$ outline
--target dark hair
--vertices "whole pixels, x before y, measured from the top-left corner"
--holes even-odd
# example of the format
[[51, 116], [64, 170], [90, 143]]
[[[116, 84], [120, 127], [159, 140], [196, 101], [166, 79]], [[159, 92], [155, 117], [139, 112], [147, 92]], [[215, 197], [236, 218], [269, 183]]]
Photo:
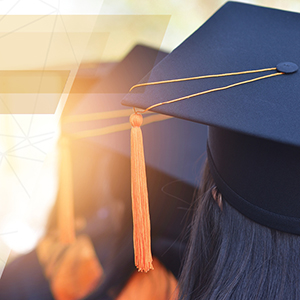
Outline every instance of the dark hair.
[[300, 236], [284, 233], [262, 226], [246, 218], [228, 204], [224, 198], [222, 211], [214, 200], [211, 193], [214, 183], [207, 164], [206, 164], [200, 193], [191, 228], [191, 235], [188, 249], [180, 280], [180, 291], [179, 300], [198, 299], [204, 300], [209, 299], [233, 299], [237, 300], [262, 299], [285, 299], [300, 299]]

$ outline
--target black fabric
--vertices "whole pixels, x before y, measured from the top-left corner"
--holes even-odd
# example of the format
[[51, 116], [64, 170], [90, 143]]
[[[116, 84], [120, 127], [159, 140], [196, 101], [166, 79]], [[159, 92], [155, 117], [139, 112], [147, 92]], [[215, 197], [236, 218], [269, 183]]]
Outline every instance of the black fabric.
[[[300, 14], [235, 2], [228, 2], [205, 23], [164, 59], [152, 69], [149, 80], [147, 76], [139, 82], [147, 82], [214, 74], [218, 74], [275, 67], [279, 63], [289, 61], [300, 66]], [[253, 135], [300, 146], [300, 103], [299, 99], [300, 89], [300, 74], [299, 69], [296, 73], [278, 76], [238, 86], [225, 90], [211, 93], [155, 108], [154, 111], [195, 122], [222, 127]], [[154, 104], [214, 88], [225, 86], [238, 82], [277, 72], [271, 71], [262, 73], [222, 77], [150, 86], [135, 89], [124, 98], [123, 104], [132, 107], [146, 108]]]
[[[299, 183], [300, 173], [300, 100], [300, 71], [289, 74], [284, 74], [233, 87], [165, 105], [158, 106], [153, 111], [198, 123], [210, 125], [212, 134], [209, 141], [210, 165], [216, 181], [228, 202], [246, 216], [263, 225], [290, 233], [300, 234], [300, 187]], [[228, 2], [205, 23], [156, 66], [152, 69], [149, 80], [146, 76], [141, 82], [152, 82], [206, 75], [211, 75], [262, 69], [275, 67], [282, 62], [291, 62], [300, 67], [300, 14], [235, 2]], [[147, 108], [152, 105], [208, 90], [221, 87], [266, 75], [279, 74], [276, 69], [265, 72], [161, 84], [135, 89], [124, 98], [123, 104], [133, 107]], [[189, 143], [193, 143], [198, 138], [191, 134]]]
[[52, 294], [50, 290], [49, 284], [44, 275], [41, 267], [38, 260], [36, 251], [29, 252], [30, 253], [18, 258], [6, 266], [0, 280], [0, 299], [7, 300], [53, 300]]
[[265, 226], [282, 231], [295, 234], [300, 234], [300, 188], [299, 184], [300, 172], [300, 148], [227, 130], [210, 126], [207, 151], [209, 164], [213, 177], [225, 200], [235, 208], [247, 217]]

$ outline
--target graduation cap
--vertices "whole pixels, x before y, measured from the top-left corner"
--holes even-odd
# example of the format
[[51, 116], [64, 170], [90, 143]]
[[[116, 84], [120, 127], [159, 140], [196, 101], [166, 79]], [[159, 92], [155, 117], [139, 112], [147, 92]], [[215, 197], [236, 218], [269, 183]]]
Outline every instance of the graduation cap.
[[[148, 110], [203, 124], [209, 125], [209, 133], [207, 147], [208, 163], [216, 185], [227, 202], [245, 216], [262, 225], [281, 231], [300, 235], [300, 187], [299, 183], [300, 173], [300, 73], [297, 69], [300, 64], [300, 14], [234, 2], [228, 2], [197, 30], [152, 70], [148, 80], [141, 80], [123, 100], [123, 104], [140, 109], [134, 117], [133, 126], [137, 126], [140, 119], [139, 113]], [[178, 133], [174, 130], [172, 136]]]
[[[186, 244], [180, 238], [185, 217], [192, 200], [195, 189], [198, 185], [199, 169], [204, 162], [207, 133], [207, 127], [186, 121], [163, 116], [159, 114], [150, 114], [145, 117], [144, 133], [147, 133], [146, 147], [150, 150], [147, 154], [147, 167], [149, 191], [152, 200], [150, 204], [150, 211], [152, 223], [152, 232], [153, 240], [152, 247], [154, 255], [178, 278], [181, 260]], [[167, 53], [144, 46], [138, 45], [106, 76], [93, 86], [80, 102], [77, 102], [71, 113], [63, 119], [63, 129], [70, 137], [72, 142], [71, 149], [89, 144], [92, 151], [84, 154], [97, 165], [100, 157], [110, 157], [109, 168], [105, 168], [105, 164], [98, 166], [105, 170], [105, 190], [110, 190], [114, 198], [125, 198], [130, 197], [130, 145], [129, 140], [131, 127], [128, 118], [133, 111], [122, 106], [120, 102], [133, 84], [138, 81], [136, 73], [141, 78], [147, 74], [154, 65], [166, 57]], [[78, 189], [91, 191], [97, 184], [97, 197], [102, 194], [100, 182], [104, 182], [96, 173], [91, 177], [83, 174], [80, 158], [73, 162], [75, 179], [74, 189], [78, 191], [74, 193], [75, 198], [82, 193]], [[194, 144], [187, 144], [192, 133], [195, 137]], [[177, 127], [177, 138], [172, 137], [173, 129]], [[82, 185], [83, 181], [87, 183], [85, 190]], [[178, 164], [174, 166], [174, 160], [179, 160]], [[132, 258], [130, 254], [129, 261], [132, 266]], [[82, 158], [79, 151], [76, 157]], [[156, 155], [161, 153], [161, 159]], [[119, 273], [122, 268], [119, 263]]]

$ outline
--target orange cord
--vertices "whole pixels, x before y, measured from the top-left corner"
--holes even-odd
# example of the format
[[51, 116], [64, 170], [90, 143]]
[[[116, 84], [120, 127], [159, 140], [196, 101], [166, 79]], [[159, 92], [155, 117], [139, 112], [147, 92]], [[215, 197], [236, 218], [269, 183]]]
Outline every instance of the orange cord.
[[[264, 79], [280, 75], [282, 75], [285, 73], [279, 72], [278, 73], [274, 73], [256, 78], [239, 82], [229, 85], [222, 87], [212, 89], [192, 94], [171, 100], [163, 102], [158, 103], [151, 106], [150, 106], [144, 110], [138, 111], [135, 108], [135, 112], [141, 114], [145, 113], [154, 108], [167, 104], [169, 104], [188, 99], [194, 97], [206, 94], [231, 88], [240, 85], [245, 84]], [[143, 83], [143, 84], [133, 86], [130, 90], [137, 87], [151, 85], [164, 83], [168, 83], [180, 81], [182, 81], [178, 79], [173, 80], [175, 81], [170, 80], [158, 82]], [[212, 77], [216, 77], [216, 75], [210, 75], [208, 76], [203, 76], [196, 78], [193, 77], [189, 79], [190, 78], [186, 78], [183, 80], [190, 80], [208, 78]], [[218, 75], [218, 77], [223, 76], [225, 76], [223, 75], [229, 76], [233, 74], [236, 75], [235, 73], [230, 73], [226, 74], [222, 74]], [[246, 72], [239, 72], [245, 74], [249, 72], [251, 71]], [[272, 67], [271, 70], [273, 69]]]
[[183, 78], [166, 80], [144, 83], [137, 84], [131, 87], [129, 91], [130, 92], [135, 88], [145, 86], [161, 84], [179, 82], [194, 80], [205, 79], [210, 78], [214, 78], [230, 76], [241, 75], [269, 71], [276, 70], [276, 67], [272, 67], [270, 68], [260, 69], [256, 70], [252, 70], [236, 72], [226, 73], [220, 74], [204, 75], [192, 77]]

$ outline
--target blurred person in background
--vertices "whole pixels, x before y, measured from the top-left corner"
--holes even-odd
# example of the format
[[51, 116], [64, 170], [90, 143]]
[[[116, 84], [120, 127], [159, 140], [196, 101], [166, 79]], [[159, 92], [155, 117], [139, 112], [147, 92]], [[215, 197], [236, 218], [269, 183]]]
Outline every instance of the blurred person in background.
[[[103, 137], [76, 140], [70, 144], [71, 160], [74, 195], [74, 211], [76, 234], [75, 240], [69, 245], [60, 242], [57, 221], [63, 186], [60, 184], [57, 200], [49, 217], [46, 234], [41, 240], [36, 250], [13, 261], [5, 270], [0, 283], [0, 297], [7, 299], [55, 299], [59, 300], [68, 299], [128, 299], [169, 299], [177, 295], [176, 286], [187, 237], [182, 234], [184, 226], [190, 222], [188, 211], [194, 193], [195, 187], [157, 168], [147, 165], [152, 229], [152, 247], [155, 270], [146, 274], [138, 273], [134, 266], [133, 257], [132, 224], [130, 186], [130, 162], [128, 149], [122, 154], [111, 146], [114, 142], [120, 149], [129, 136], [123, 132], [109, 135], [107, 144], [102, 142]], [[121, 62], [112, 66], [107, 75], [88, 86], [85, 70], [82, 82], [85, 84], [80, 88], [80, 81], [73, 87], [78, 95], [71, 102], [72, 94], [65, 108], [64, 116], [123, 108], [120, 105], [121, 99], [131, 86], [148, 73], [153, 65], [165, 57], [166, 53], [144, 46], [136, 46]], [[101, 128], [104, 124], [96, 121], [86, 124], [64, 124], [63, 132], [69, 133], [94, 128]], [[162, 134], [156, 141], [166, 142], [166, 137]], [[99, 93], [105, 93], [103, 102], [99, 102]], [[174, 119], [166, 130], [180, 122]], [[203, 140], [198, 143], [204, 146], [206, 136], [204, 129]], [[149, 125], [149, 132], [155, 130]], [[175, 147], [169, 142], [169, 148]]]

